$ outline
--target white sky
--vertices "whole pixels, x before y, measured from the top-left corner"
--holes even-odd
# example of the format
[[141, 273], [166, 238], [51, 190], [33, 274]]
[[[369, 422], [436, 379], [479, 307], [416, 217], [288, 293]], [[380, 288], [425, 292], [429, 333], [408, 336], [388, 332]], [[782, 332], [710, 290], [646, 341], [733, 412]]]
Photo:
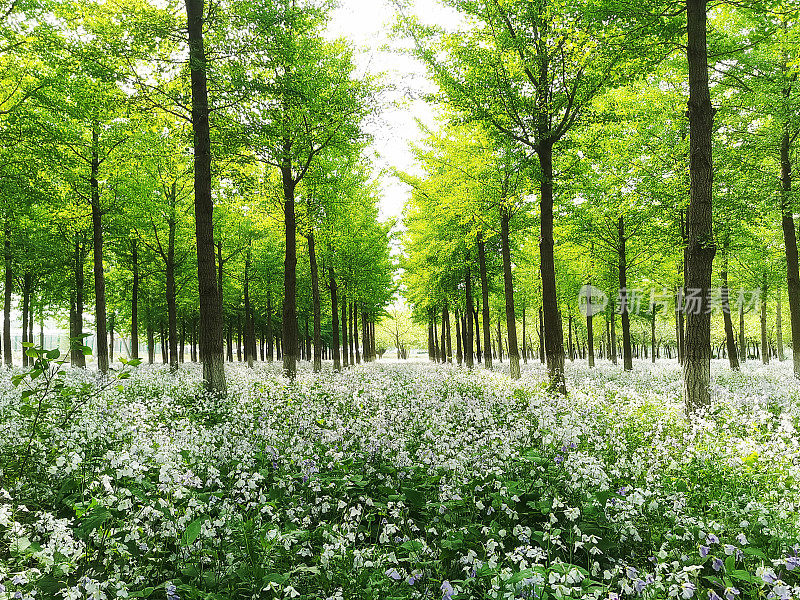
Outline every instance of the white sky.
[[[333, 14], [327, 30], [331, 37], [346, 37], [357, 50], [356, 60], [358, 67], [369, 73], [382, 75], [382, 82], [388, 89], [380, 104], [377, 117], [367, 128], [374, 137], [373, 148], [376, 168], [385, 171], [382, 180], [383, 197], [381, 203], [381, 217], [386, 218], [400, 216], [409, 192], [407, 187], [386, 171], [392, 168], [412, 170], [414, 162], [409, 149], [410, 144], [422, 139], [422, 134], [416, 122], [416, 118], [429, 126], [434, 125], [435, 111], [420, 96], [436, 89], [429, 79], [423, 64], [400, 52], [405, 42], [391, 37], [391, 28], [396, 14], [390, 0], [340, 0], [340, 6]], [[422, 21], [444, 25], [451, 25], [458, 20], [456, 13], [432, 0], [417, 0], [415, 8]]]

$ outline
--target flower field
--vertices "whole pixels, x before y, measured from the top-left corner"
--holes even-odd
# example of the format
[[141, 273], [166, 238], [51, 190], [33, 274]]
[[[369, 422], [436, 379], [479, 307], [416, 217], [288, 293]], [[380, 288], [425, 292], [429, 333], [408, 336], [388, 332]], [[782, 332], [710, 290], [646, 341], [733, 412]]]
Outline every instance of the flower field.
[[596, 370], [568, 364], [569, 397], [559, 399], [544, 392], [544, 367], [531, 363], [517, 383], [503, 373], [421, 364], [375, 364], [317, 376], [302, 369], [295, 384], [280, 376], [278, 365], [229, 366], [230, 392], [225, 400], [200, 393], [200, 369], [188, 365], [176, 375], [155, 367], [138, 367], [131, 378], [98, 390], [93, 372], [72, 369], [46, 398], [22, 394], [7, 371], [0, 382], [0, 599], [154, 598], [160, 600], [274, 598], [340, 599], [597, 598], [798, 598], [800, 475], [800, 392], [787, 363], [764, 366], [747, 363], [738, 374], [715, 362], [714, 408], [704, 421], [690, 424], [684, 418], [679, 365], [664, 360], [654, 367], [641, 363], [632, 374], [602, 362]]

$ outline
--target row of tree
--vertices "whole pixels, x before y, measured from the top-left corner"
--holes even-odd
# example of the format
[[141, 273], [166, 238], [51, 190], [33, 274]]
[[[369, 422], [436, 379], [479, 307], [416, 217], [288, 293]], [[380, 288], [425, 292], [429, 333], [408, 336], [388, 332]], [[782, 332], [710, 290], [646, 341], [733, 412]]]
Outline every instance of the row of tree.
[[[400, 174], [411, 187], [403, 281], [418, 320], [428, 323], [431, 352], [435, 353], [437, 336], [449, 340], [452, 314], [459, 346], [476, 349], [475, 332], [483, 330], [483, 349], [491, 347], [491, 316], [502, 306], [512, 377], [519, 377], [520, 347], [527, 356], [526, 308], [534, 311], [553, 390], [564, 393], [564, 360], [576, 354], [572, 335], [584, 335], [588, 357], [594, 357], [592, 314], [578, 323], [579, 290], [586, 284], [604, 291], [609, 298], [609, 338], [616, 338], [614, 313], [619, 313], [623, 366], [630, 369], [633, 351], [629, 289], [642, 288], [668, 298], [648, 308], [652, 328], [674, 317], [674, 348], [684, 367], [684, 387], [688, 412], [710, 402], [711, 314], [717, 291], [726, 353], [733, 365], [744, 349], [734, 333], [730, 285], [760, 293], [761, 356], [770, 356], [766, 332], [768, 305], [780, 316], [784, 297], [788, 297], [792, 348], [800, 348], [800, 298], [792, 176], [798, 133], [797, 41], [800, 6], [795, 2], [743, 2], [710, 6], [703, 0], [663, 2], [482, 1], [449, 3], [466, 17], [461, 32], [428, 27], [403, 14], [401, 27], [439, 85], [443, 127], [415, 150], [422, 175]], [[800, 352], [793, 352], [795, 374], [800, 377]], [[613, 357], [619, 345], [610, 339], [605, 342]], [[521, 344], [516, 330], [521, 319], [523, 331]], [[538, 240], [530, 235], [538, 224]]]
[[[280, 355], [287, 375], [293, 376], [301, 350], [320, 369], [322, 352], [334, 354], [361, 328], [364, 358], [373, 356], [373, 327], [393, 293], [393, 262], [390, 256], [390, 224], [379, 221], [377, 192], [365, 151], [364, 121], [374, 111], [376, 83], [355, 73], [351, 50], [341, 40], [329, 41], [321, 34], [330, 8], [325, 2], [267, 1], [206, 3], [196, 0], [181, 3], [137, 1], [121, 4], [81, 0], [12, 2], [3, 16], [0, 58], [0, 193], [4, 258], [4, 361], [11, 365], [11, 315], [14, 302], [20, 303], [25, 341], [32, 338], [33, 317], [68, 317], [71, 338], [84, 335], [87, 302], [91, 302], [98, 369], [107, 372], [114, 335], [129, 335], [131, 356], [138, 357], [142, 331], [152, 361], [157, 334], [174, 369], [183, 345], [198, 346], [205, 381], [211, 390], [225, 392], [225, 340], [230, 357], [234, 337], [242, 339], [246, 360], [253, 363], [261, 340], [261, 356]], [[86, 358], [76, 353], [72, 363], [83, 367]]]

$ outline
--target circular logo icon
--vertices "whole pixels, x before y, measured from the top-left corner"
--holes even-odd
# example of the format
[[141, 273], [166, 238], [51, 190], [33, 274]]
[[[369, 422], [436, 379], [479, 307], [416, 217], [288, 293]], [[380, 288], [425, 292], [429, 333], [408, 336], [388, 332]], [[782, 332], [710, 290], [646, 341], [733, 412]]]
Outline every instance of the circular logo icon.
[[593, 316], [604, 311], [608, 303], [608, 297], [604, 291], [588, 284], [581, 287], [579, 294], [579, 310], [585, 316]]

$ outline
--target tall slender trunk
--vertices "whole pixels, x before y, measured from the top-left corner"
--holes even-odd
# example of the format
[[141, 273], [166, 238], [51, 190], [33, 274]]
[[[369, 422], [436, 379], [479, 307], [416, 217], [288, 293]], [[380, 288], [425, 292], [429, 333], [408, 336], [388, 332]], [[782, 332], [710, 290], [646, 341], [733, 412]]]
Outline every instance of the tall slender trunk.
[[551, 142], [541, 141], [537, 150], [541, 168], [540, 262], [544, 324], [545, 351], [550, 382], [550, 389], [562, 395], [566, 395], [566, 386], [564, 374], [563, 328], [558, 307], [554, 254], [553, 215], [553, 148]]
[[460, 316], [459, 311], [457, 308], [454, 314], [455, 325], [456, 347], [456, 361], [459, 366], [461, 366], [463, 360], [462, 347], [462, 336], [460, 322]]
[[245, 338], [244, 345], [245, 357], [248, 367], [252, 368], [256, 359], [255, 352], [255, 334], [250, 295], [251, 246], [248, 244], [245, 260], [244, 279], [244, 287], [243, 291], [244, 299], [245, 321]]
[[617, 356], [616, 324], [616, 308], [613, 300], [610, 309], [610, 353], [612, 364], [616, 365], [618, 361]]
[[713, 123], [715, 112], [711, 102], [708, 80], [707, 31], [707, 0], [687, 0], [687, 57], [689, 77], [689, 99], [688, 106], [690, 133], [690, 201], [687, 214], [688, 254], [686, 277], [687, 288], [700, 296], [700, 310], [686, 312], [686, 352], [684, 368], [684, 391], [687, 413], [691, 414], [710, 405], [711, 378], [710, 373], [710, 315], [706, 309], [711, 282], [713, 261], [716, 249], [713, 235], [712, 198], [713, 176], [712, 139]]
[[474, 333], [473, 337], [475, 342], [476, 350], [476, 357], [479, 364], [482, 360], [482, 351], [480, 337], [480, 325], [479, 320], [478, 311], [479, 310], [475, 309], [470, 311], [470, 313], [473, 319]]
[[[80, 234], [76, 233], [75, 242], [74, 272], [75, 282], [75, 299], [74, 324], [72, 337], [79, 340], [78, 346], [83, 346], [83, 334], [84, 289], [85, 283], [83, 246], [81, 242]], [[71, 364], [76, 367], [84, 368], [86, 365], [86, 358], [79, 349], [71, 353]]]
[[115, 315], [116, 314], [112, 313], [109, 318], [108, 336], [109, 340], [108, 347], [108, 353], [109, 361], [112, 365], [114, 359], [115, 329]]
[[288, 156], [291, 146], [290, 141], [285, 141], [283, 146], [284, 156], [281, 172], [284, 196], [285, 251], [284, 272], [283, 325], [282, 345], [283, 349], [283, 369], [286, 375], [292, 379], [296, 378], [296, 366], [298, 351], [298, 332], [296, 308], [296, 272], [297, 258], [296, 235], [295, 194], [296, 184]]
[[744, 313], [744, 303], [741, 297], [738, 302], [739, 324], [739, 356], [740, 362], [745, 362], [747, 358], [747, 348]]
[[435, 354], [433, 338], [433, 324], [431, 319], [429, 317], [428, 322], [428, 355], [429, 361], [435, 362], [436, 359]]
[[726, 337], [726, 346], [730, 368], [735, 371], [740, 370], [738, 356], [730, 311], [728, 272], [728, 256], [727, 239], [724, 245], [722, 267], [720, 273], [720, 277], [722, 286], [721, 293], [721, 300], [725, 333]]
[[167, 317], [168, 339], [168, 359], [171, 372], [177, 371], [178, 367], [177, 311], [177, 289], [175, 275], [176, 266], [175, 261], [175, 243], [177, 222], [174, 210], [176, 195], [176, 187], [174, 183], [171, 192], [172, 212], [168, 220], [168, 239], [167, 252], [165, 256]]
[[340, 321], [342, 338], [341, 342], [342, 352], [342, 367], [349, 367], [348, 333], [347, 332], [347, 302], [344, 290], [341, 295], [341, 317]]
[[315, 235], [313, 229], [310, 229], [308, 237], [308, 247], [312, 286], [313, 324], [313, 372], [320, 372], [322, 367], [321, 319], [321, 308], [318, 267], [315, 248]]
[[348, 344], [350, 365], [352, 366], [356, 364], [354, 354], [354, 337], [353, 302], [350, 302], [349, 305], [345, 302], [345, 309], [347, 310], [348, 328]]
[[655, 306], [652, 307], [651, 322], [651, 362], [654, 364], [656, 361], [656, 317], [657, 311]]
[[270, 292], [268, 287], [267, 300], [266, 329], [266, 345], [267, 361], [271, 363], [274, 361], [274, 349], [273, 314], [271, 296]]
[[575, 357], [575, 354], [573, 342], [573, 316], [572, 311], [570, 311], [568, 323], [568, 349], [570, 361], [574, 361]]
[[[792, 165], [790, 154], [792, 138], [789, 133], [788, 126], [785, 126], [780, 150], [781, 156], [781, 219], [786, 257], [788, 301], [794, 376], [800, 379], [800, 268], [798, 259], [797, 236], [793, 215], [794, 207], [791, 200], [793, 183]], [[783, 94], [788, 97], [791, 89], [787, 88]]]
[[498, 317], [497, 326], [497, 357], [499, 362], [502, 363], [503, 361], [503, 343], [501, 327], [501, 321]]
[[21, 337], [22, 347], [22, 366], [27, 367], [29, 362], [27, 352], [28, 348], [24, 346], [29, 342], [27, 327], [30, 302], [30, 295], [29, 291], [31, 278], [30, 273], [26, 272], [23, 276], [23, 296], [22, 319]]
[[138, 240], [135, 239], [131, 241], [131, 249], [133, 277], [131, 299], [131, 340], [130, 357], [133, 359], [139, 359], [138, 303], [140, 280], [139, 269]]
[[546, 359], [545, 345], [544, 316], [544, 312], [542, 307], [540, 307], [539, 312], [539, 352], [540, 362], [545, 365]]
[[767, 273], [765, 270], [762, 274], [762, 280], [760, 298], [760, 314], [761, 336], [761, 355], [763, 364], [768, 364], [770, 360], [770, 350], [768, 342], [767, 329], [767, 306], [768, 294]]
[[351, 311], [353, 322], [353, 327], [352, 327], [354, 342], [354, 346], [356, 362], [357, 364], [361, 364], [361, 357], [359, 348], [358, 327], [358, 314], [357, 305], [355, 302], [351, 304]]
[[778, 289], [776, 291], [776, 339], [778, 360], [782, 362], [785, 358], [782, 327], [782, 290]]
[[465, 315], [466, 327], [464, 345], [465, 362], [467, 367], [471, 369], [474, 367], [473, 340], [473, 331], [472, 309], [473, 303], [472, 280], [469, 264], [467, 263], [465, 275]]
[[587, 330], [587, 350], [588, 366], [592, 369], [595, 365], [594, 342], [593, 319], [593, 315], [588, 313], [586, 318]]
[[224, 395], [227, 391], [224, 368], [222, 320], [222, 308], [215, 275], [212, 186], [211, 173], [211, 147], [205, 49], [203, 39], [203, 18], [204, 0], [185, 0], [187, 20], [189, 55], [192, 95], [192, 116], [194, 152], [194, 178], [196, 237], [200, 319], [200, 352], [203, 365], [203, 380], [209, 390]]
[[[505, 306], [508, 348], [510, 367], [510, 375], [513, 380], [521, 377], [519, 351], [516, 328], [516, 318], [514, 302], [513, 281], [511, 265], [510, 238], [510, 214], [505, 209], [501, 214], [501, 236], [503, 271]], [[563, 354], [560, 358], [561, 379], [563, 380]], [[563, 338], [562, 340], [562, 355], [563, 353]]]
[[623, 366], [624, 370], [628, 371], [632, 370], [632, 354], [630, 328], [629, 304], [631, 299], [628, 294], [627, 285], [627, 267], [626, 244], [624, 217], [620, 216], [618, 220], [618, 270], [619, 286], [622, 303], [621, 306], [621, 315], [623, 342]]
[[490, 323], [489, 302], [488, 276], [487, 272], [485, 250], [485, 244], [482, 237], [478, 242], [479, 267], [481, 284], [481, 302], [484, 342], [484, 367], [490, 371], [492, 368], [491, 335]]
[[[522, 356], [524, 364], [527, 364], [528, 360], [528, 355], [526, 345], [527, 334], [526, 325], [526, 307], [523, 303], [522, 314]], [[571, 343], [571, 328], [570, 330], [570, 345]], [[571, 325], [571, 316], [570, 318], [570, 327]]]
[[453, 360], [452, 342], [450, 313], [448, 309], [447, 304], [445, 304], [443, 319], [445, 329], [447, 352], [447, 362], [452, 364]]
[[92, 148], [90, 184], [91, 192], [91, 203], [93, 238], [93, 266], [95, 297], [96, 357], [98, 369], [103, 374], [107, 373], [109, 367], [106, 313], [105, 284], [103, 261], [103, 231], [98, 178], [99, 166], [100, 162], [98, 153], [99, 139], [99, 123], [94, 120], [92, 128]]
[[340, 354], [340, 348], [338, 314], [337, 284], [335, 276], [335, 272], [333, 266], [329, 266], [329, 273], [330, 289], [332, 312], [332, 343], [334, 370], [338, 371], [342, 369]]
[[[11, 306], [13, 287], [12, 254], [11, 251], [11, 230], [7, 216], [4, 234], [4, 261], [5, 271], [4, 294], [4, 307], [3, 348], [4, 364], [12, 367], [13, 363], [11, 333]], [[76, 257], [79, 256], [78, 238], [76, 233]]]
[[147, 295], [146, 312], [146, 334], [147, 340], [148, 362], [149, 364], [153, 364], [155, 360], [155, 336], [153, 323], [152, 306], [152, 300], [149, 291]]

